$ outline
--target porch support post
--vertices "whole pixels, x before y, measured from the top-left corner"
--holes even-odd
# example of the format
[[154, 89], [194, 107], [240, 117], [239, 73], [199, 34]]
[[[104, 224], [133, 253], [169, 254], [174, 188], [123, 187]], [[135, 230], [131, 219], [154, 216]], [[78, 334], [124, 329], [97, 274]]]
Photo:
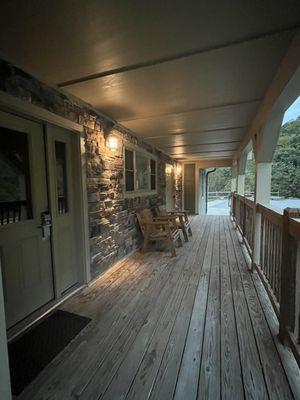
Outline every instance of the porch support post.
[[11, 400], [11, 395], [10, 376], [8, 360], [7, 344], [6, 327], [4, 307], [3, 289], [1, 275], [1, 264], [0, 267], [0, 399], [7, 400]]
[[245, 174], [247, 158], [247, 152], [246, 154], [245, 152], [241, 154], [238, 160], [237, 167], [237, 192], [238, 194], [243, 196], [245, 192]]
[[[253, 140], [253, 146], [255, 158], [255, 188], [254, 199], [255, 205], [260, 204], [268, 206], [270, 202], [271, 190], [271, 180], [272, 162], [278, 139], [283, 116], [282, 112], [268, 121], [264, 128], [258, 136], [257, 140]], [[255, 206], [254, 212], [253, 225], [253, 245], [252, 264], [252, 268], [260, 264], [261, 232], [261, 224], [262, 222], [260, 213]]]
[[231, 172], [231, 192], [235, 192], [237, 189], [237, 165], [235, 164], [236, 165], [232, 165]]

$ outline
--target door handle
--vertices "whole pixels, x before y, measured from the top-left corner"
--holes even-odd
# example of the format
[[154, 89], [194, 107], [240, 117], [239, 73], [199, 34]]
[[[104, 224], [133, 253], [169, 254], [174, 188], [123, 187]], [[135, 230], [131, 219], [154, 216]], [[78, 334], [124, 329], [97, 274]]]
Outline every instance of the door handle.
[[51, 236], [51, 229], [52, 223], [51, 214], [48, 212], [42, 212], [41, 215], [41, 225], [38, 225], [37, 228], [42, 230], [42, 240], [49, 240]]

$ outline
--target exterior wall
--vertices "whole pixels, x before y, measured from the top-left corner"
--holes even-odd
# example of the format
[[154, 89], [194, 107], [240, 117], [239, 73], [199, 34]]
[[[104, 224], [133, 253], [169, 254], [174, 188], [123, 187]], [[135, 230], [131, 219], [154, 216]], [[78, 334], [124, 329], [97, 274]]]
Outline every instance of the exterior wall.
[[[145, 208], [151, 208], [156, 204], [165, 204], [165, 166], [166, 162], [174, 164], [173, 160], [158, 150], [139, 139], [130, 132], [107, 118], [87, 104], [41, 82], [6, 61], [0, 60], [0, 90], [10, 94], [80, 124], [84, 126], [87, 167], [87, 187], [89, 214], [89, 235], [91, 254], [91, 277], [94, 278], [109, 266], [133, 250], [140, 244], [141, 236], [135, 216], [136, 212]], [[124, 198], [123, 191], [123, 147], [125, 143], [130, 143], [153, 154], [157, 157], [157, 194], [132, 198]], [[175, 175], [175, 206], [181, 209], [182, 189], [182, 174], [177, 171]], [[106, 138], [108, 134], [115, 134], [118, 138], [118, 150], [114, 152], [106, 147]]]

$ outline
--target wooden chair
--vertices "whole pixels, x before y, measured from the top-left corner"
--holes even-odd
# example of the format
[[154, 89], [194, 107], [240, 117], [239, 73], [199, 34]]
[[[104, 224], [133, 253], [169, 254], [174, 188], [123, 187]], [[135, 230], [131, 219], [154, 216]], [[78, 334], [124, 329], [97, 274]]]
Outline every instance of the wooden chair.
[[164, 206], [157, 205], [155, 208], [156, 214], [157, 212], [158, 217], [163, 218], [168, 218], [173, 217], [177, 223], [178, 228], [182, 230], [184, 237], [185, 241], [188, 241], [188, 232], [190, 236], [192, 236], [192, 232], [190, 222], [188, 216], [188, 212], [186, 211], [173, 211], [167, 212]]
[[144, 253], [150, 241], [166, 241], [169, 245], [171, 252], [172, 256], [176, 257], [176, 252], [175, 248], [174, 243], [178, 241], [179, 245], [183, 246], [179, 231], [176, 224], [172, 223], [172, 219], [162, 219], [153, 217], [149, 209], [145, 209], [137, 214], [138, 221], [142, 232], [144, 237], [144, 241], [141, 249]]

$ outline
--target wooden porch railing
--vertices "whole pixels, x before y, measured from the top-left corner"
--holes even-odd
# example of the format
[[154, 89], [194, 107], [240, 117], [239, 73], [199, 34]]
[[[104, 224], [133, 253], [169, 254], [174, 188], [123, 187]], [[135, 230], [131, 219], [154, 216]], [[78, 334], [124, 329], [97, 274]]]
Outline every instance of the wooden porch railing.
[[251, 256], [253, 249], [253, 238], [254, 214], [255, 205], [254, 201], [250, 200], [250, 199], [235, 193], [232, 196], [232, 214], [234, 217], [237, 226], [244, 240], [250, 254]]
[[260, 214], [260, 238], [259, 261], [255, 267], [266, 289], [279, 320], [280, 324], [280, 335], [281, 339], [287, 338], [293, 350], [299, 365], [300, 363], [300, 209], [285, 209], [283, 214], [280, 213], [260, 204], [255, 205], [254, 201], [248, 199], [235, 193], [232, 196], [232, 204], [231, 211], [232, 217], [243, 238], [251, 257], [253, 257], [254, 229], [255, 214]]

